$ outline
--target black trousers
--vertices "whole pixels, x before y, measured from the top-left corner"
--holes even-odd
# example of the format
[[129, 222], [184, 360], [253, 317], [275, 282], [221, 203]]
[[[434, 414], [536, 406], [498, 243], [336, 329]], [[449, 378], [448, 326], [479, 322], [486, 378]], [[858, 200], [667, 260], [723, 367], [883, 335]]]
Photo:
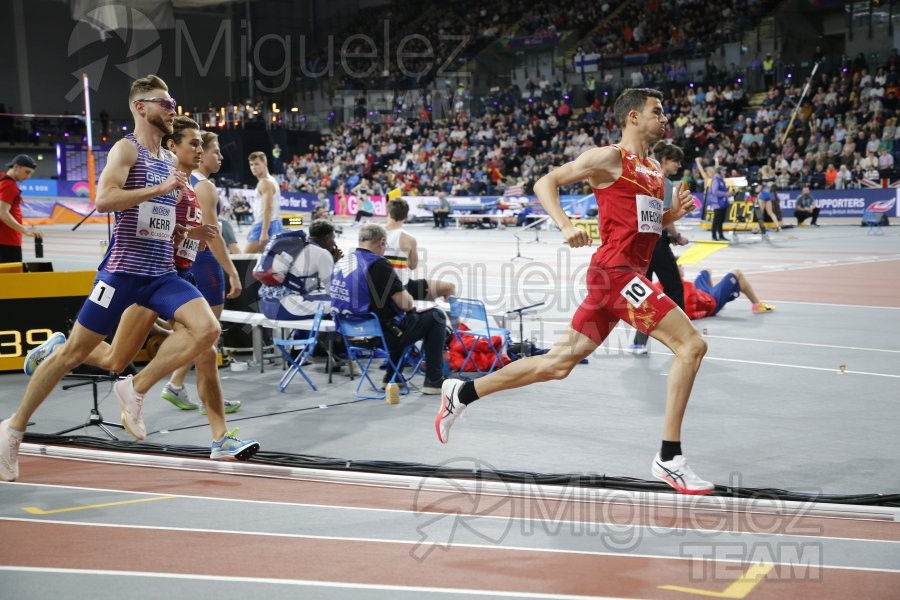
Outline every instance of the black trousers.
[[725, 238], [723, 231], [723, 227], [728, 211], [728, 206], [714, 209], [713, 213], [712, 232], [712, 240], [724, 240]]
[[[671, 248], [667, 232], [663, 232], [655, 247], [646, 275], [647, 279], [652, 279], [654, 273], [661, 284], [665, 293], [684, 311], [684, 291], [676, 260]], [[635, 335], [634, 344], [645, 345], [649, 336], [638, 330]]]
[[421, 312], [413, 312], [407, 313], [399, 325], [402, 335], [395, 336], [385, 329], [385, 336], [391, 355], [392, 362], [396, 363], [407, 346], [419, 340], [423, 341], [422, 347], [426, 363], [426, 381], [430, 383], [436, 383], [441, 381], [443, 377], [443, 353], [447, 331], [447, 323], [445, 313], [439, 309], [434, 308]]
[[0, 263], [14, 263], [23, 261], [22, 246], [0, 245]]
[[814, 207], [811, 211], [794, 208], [794, 214], [798, 222], [798, 226], [803, 223], [806, 219], [811, 217], [811, 224], [816, 225], [820, 210], [819, 207]]

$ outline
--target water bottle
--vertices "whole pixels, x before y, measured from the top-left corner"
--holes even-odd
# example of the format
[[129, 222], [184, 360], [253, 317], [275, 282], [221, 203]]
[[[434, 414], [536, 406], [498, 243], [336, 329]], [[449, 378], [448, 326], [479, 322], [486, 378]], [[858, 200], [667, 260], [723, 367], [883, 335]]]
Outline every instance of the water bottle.
[[35, 258], [42, 259], [44, 255], [43, 248], [43, 242], [42, 237], [36, 236], [34, 237], [35, 251]]
[[400, 398], [400, 391], [398, 383], [388, 383], [385, 387], [385, 399], [388, 404], [394, 405], [399, 404]]

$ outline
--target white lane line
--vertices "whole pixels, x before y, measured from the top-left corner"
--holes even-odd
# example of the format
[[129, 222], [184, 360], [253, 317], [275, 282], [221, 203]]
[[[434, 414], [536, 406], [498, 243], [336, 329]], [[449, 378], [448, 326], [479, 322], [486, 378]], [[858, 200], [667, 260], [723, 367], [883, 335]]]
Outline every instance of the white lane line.
[[900, 255], [889, 255], [882, 257], [875, 257], [864, 260], [835, 260], [819, 261], [815, 264], [811, 265], [799, 264], [798, 265], [790, 264], [780, 265], [777, 269], [767, 270], [750, 270], [741, 269], [748, 275], [761, 275], [786, 271], [810, 270], [846, 266], [855, 266], [867, 264], [873, 264], [900, 260]]
[[900, 307], [878, 306], [855, 304], [842, 304], [832, 303], [810, 302], [797, 301], [777, 300], [772, 299], [772, 303], [777, 302], [781, 304], [792, 304], [814, 306], [821, 306], [847, 308], [866, 309], [896, 310], [900, 310]]
[[[724, 336], [704, 334], [705, 338], [740, 341], [743, 342], [755, 342], [767, 344], [794, 345], [799, 346], [870, 352], [893, 353], [900, 354], [900, 350], [868, 347], [834, 345], [808, 342], [799, 342], [784, 340], [740, 337], [734, 336]], [[541, 317], [541, 319], [545, 324], [562, 323], [567, 324], [571, 322], [570, 318]], [[613, 329], [619, 331], [623, 331], [630, 332], [635, 330], [632, 327], [620, 324]], [[526, 323], [532, 323], [538, 319], [532, 318], [526, 320]], [[658, 352], [664, 354], [667, 352]]]
[[[453, 541], [446, 543], [421, 541], [403, 540], [369, 537], [341, 536], [243, 531], [219, 529], [136, 525], [124, 523], [99, 523], [2, 517], [0, 522], [7, 521], [73, 526], [130, 529], [187, 533], [217, 534], [256, 537], [267, 537], [293, 539], [365, 543], [379, 543], [412, 546], [414, 551], [420, 546], [432, 546], [437, 549], [463, 548], [541, 554], [539, 553], [593, 556], [609, 556], [627, 558], [642, 558], [687, 561], [697, 560], [695, 556], [682, 556], [661, 554], [629, 553], [606, 551], [553, 548], [536, 548], [495, 544], [490, 542], [480, 543], [462, 543]], [[872, 567], [856, 567], [821, 564], [822, 568], [837, 569], [853, 571], [867, 571], [893, 573], [900, 573], [900, 569]], [[746, 561], [739, 559], [715, 558], [717, 562], [728, 562], [742, 564]], [[793, 563], [773, 561], [774, 565], [793, 566]]]
[[826, 348], [844, 350], [853, 350], [869, 352], [896, 353], [900, 354], [900, 350], [850, 346], [846, 346], [805, 342], [796, 342], [792, 341], [751, 338], [728, 336], [704, 335], [704, 337], [709, 338], [747, 342], [756, 342], [770, 344], [793, 345], [811, 347]]
[[[764, 366], [782, 367], [787, 368], [828, 372], [835, 373], [841, 373], [839, 369], [807, 366], [781, 363], [776, 363], [753, 360], [724, 358], [705, 356], [704, 360], [710, 361], [731, 362]], [[900, 379], [900, 374], [875, 373], [871, 372], [845, 370], [844, 374], [849, 375], [851, 374], [881, 377], [894, 378]]]
[[[625, 526], [640, 530], [649, 530], [652, 535], [697, 532], [701, 535], [715, 533], [736, 536], [765, 536], [799, 538], [809, 538], [817, 540], [851, 541], [894, 544], [900, 544], [900, 540], [821, 535], [810, 533], [785, 533], [777, 531], [752, 531], [752, 526], [745, 530], [736, 525], [713, 528], [690, 524], [678, 527], [653, 524], [638, 524], [587, 518], [578, 519], [558, 518], [554, 516], [554, 525], [584, 525], [615, 528]], [[225, 498], [197, 495], [189, 495], [165, 492], [169, 498], [232, 503], [266, 505], [316, 509], [390, 513], [424, 518], [428, 516], [454, 518], [454, 513], [424, 510], [386, 508], [235, 498]], [[542, 524], [546, 520], [541, 511], [544, 498], [539, 496], [519, 499], [523, 501], [530, 500], [538, 504], [534, 511], [538, 515], [533, 517], [510, 515], [476, 514], [459, 511], [456, 516], [466, 518]], [[146, 496], [159, 496], [162, 492], [143, 492], [51, 484], [12, 483], [14, 485]], [[732, 523], [738, 515], [738, 510], [704, 508], [699, 509], [705, 519], [711, 513], [723, 516], [721, 520], [731, 515]], [[564, 499], [552, 499], [561, 503], [569, 502], [580, 505], [618, 506], [621, 502], [607, 502], [589, 499], [569, 500]], [[813, 515], [801, 512], [789, 518], [803, 519], [832, 518]], [[767, 513], [758, 513], [751, 509], [743, 509], [742, 515], [762, 515], [763, 520], [772, 517]], [[509, 497], [503, 494], [479, 492], [478, 496], [494, 498]], [[33, 518], [37, 522], [54, 522], [56, 521]], [[18, 517], [0, 517], [0, 519], [18, 520]], [[684, 519], [693, 521], [693, 515], [688, 511], [689, 516]], [[578, 512], [584, 514], [591, 509], [585, 508]], [[863, 518], [854, 521], [873, 521]], [[807, 503], [806, 508], [812, 508], [811, 504]]]

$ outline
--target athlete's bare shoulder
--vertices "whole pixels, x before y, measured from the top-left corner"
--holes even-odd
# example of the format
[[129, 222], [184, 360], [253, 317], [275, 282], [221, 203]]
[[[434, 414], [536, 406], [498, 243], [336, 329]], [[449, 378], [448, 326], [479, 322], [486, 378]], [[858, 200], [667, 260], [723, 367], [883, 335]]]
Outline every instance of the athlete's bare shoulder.
[[621, 174], [622, 165], [621, 152], [619, 148], [615, 146], [609, 145], [592, 149], [584, 152], [576, 161], [585, 160], [584, 169], [589, 172], [589, 181], [592, 187], [601, 187], [613, 183]]

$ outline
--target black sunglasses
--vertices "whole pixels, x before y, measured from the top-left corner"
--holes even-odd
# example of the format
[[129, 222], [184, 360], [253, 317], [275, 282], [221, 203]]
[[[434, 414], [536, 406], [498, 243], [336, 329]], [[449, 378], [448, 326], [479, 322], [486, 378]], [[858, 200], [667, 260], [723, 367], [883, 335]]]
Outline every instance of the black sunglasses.
[[177, 104], [176, 99], [172, 98], [152, 97], [154, 98], [136, 99], [135, 102], [149, 102], [158, 104], [162, 107], [173, 111], [177, 109]]

